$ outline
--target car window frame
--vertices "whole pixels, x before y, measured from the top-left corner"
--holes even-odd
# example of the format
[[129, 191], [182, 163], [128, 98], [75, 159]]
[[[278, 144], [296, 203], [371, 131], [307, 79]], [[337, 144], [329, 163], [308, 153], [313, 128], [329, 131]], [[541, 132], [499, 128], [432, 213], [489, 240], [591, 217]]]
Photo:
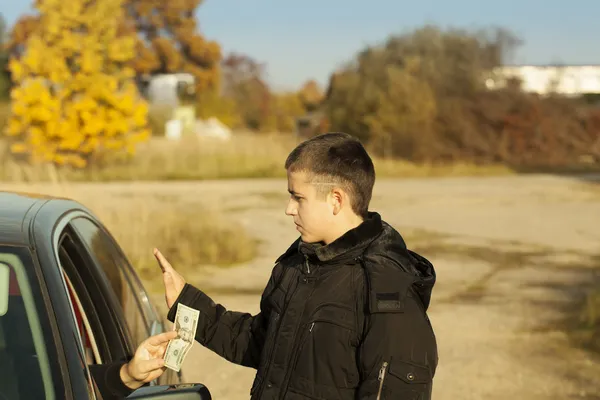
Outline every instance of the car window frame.
[[116, 239], [101, 221], [95, 218], [88, 216], [81, 216], [91, 222], [101, 231], [111, 247], [111, 251], [117, 260], [117, 265], [121, 270], [129, 286], [134, 294], [135, 299], [145, 321], [149, 334], [153, 334], [155, 324], [162, 324], [162, 321], [157, 310], [152, 302], [150, 297], [139, 276], [133, 267], [130, 261]]
[[[119, 304], [115, 297], [111, 287], [107, 282], [102, 269], [90, 255], [86, 246], [77, 233], [69, 223], [74, 214], [78, 216], [79, 212], [73, 212], [63, 218], [64, 223], [56, 235], [53, 247], [58, 264], [66, 269], [75, 287], [80, 291], [84, 291], [87, 295], [82, 296], [87, 308], [94, 308], [96, 316], [100, 321], [100, 327], [96, 326], [103, 334], [97, 339], [100, 344], [103, 363], [124, 360], [133, 356], [135, 349], [132, 344], [127, 323], [123, 315]], [[73, 246], [72, 250], [79, 260], [71, 260], [74, 268], [70, 271], [61, 264], [59, 252], [66, 239], [68, 246]], [[82, 269], [75, 267], [80, 261], [89, 267]], [[68, 290], [65, 281], [65, 290]], [[92, 284], [94, 289], [89, 289]]]
[[[77, 307], [82, 319], [83, 327], [86, 335], [91, 342], [94, 361], [95, 364], [100, 364], [104, 363], [103, 357], [100, 353], [100, 347], [90, 319], [95, 320], [95, 308], [92, 309], [89, 318], [84, 303], [82, 301], [81, 296], [74, 284], [70, 276], [61, 264], [61, 271], [64, 275], [65, 280], [69, 289], [68, 294], [72, 301], [72, 305]], [[83, 338], [81, 338], [81, 343], [84, 348], [84, 354], [85, 352], [85, 347], [83, 342]], [[86, 297], [89, 294], [85, 293]]]
[[[102, 244], [110, 257], [112, 258], [118, 271], [122, 274], [125, 281], [123, 282], [126, 286], [126, 290], [130, 291], [133, 297], [135, 308], [142, 318], [143, 326], [147, 334], [150, 330], [150, 323], [143, 309], [142, 302], [136, 290], [134, 289], [129, 276], [124, 272], [120, 262], [121, 256], [116, 250], [115, 245], [106, 230], [102, 225], [97, 223], [94, 219], [79, 216], [72, 219], [70, 223], [74, 231], [76, 231], [89, 254], [93, 256], [98, 267], [109, 282], [105, 269], [100, 260], [96, 259], [96, 252], [91, 248], [89, 243], [83, 239], [83, 234], [79, 232], [78, 227], [72, 222], [82, 219], [91, 224], [100, 232]], [[111, 285], [115, 298], [120, 298], [119, 297]]]

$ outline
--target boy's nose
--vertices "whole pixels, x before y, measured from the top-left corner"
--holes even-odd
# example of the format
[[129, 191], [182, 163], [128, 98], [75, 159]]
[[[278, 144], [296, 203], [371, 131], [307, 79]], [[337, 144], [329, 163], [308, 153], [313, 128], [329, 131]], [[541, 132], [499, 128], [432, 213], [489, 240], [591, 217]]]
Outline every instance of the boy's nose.
[[285, 214], [289, 216], [294, 216], [296, 213], [296, 209], [292, 203], [290, 201], [287, 206], [285, 210]]

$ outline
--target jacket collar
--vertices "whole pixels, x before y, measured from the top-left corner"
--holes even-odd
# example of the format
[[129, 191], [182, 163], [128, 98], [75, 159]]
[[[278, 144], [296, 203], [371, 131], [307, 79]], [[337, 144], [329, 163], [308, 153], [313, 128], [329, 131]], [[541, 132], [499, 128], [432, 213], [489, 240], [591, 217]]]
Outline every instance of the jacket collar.
[[357, 227], [348, 231], [333, 242], [327, 245], [320, 243], [306, 243], [300, 240], [298, 244], [298, 248], [299, 252], [311, 259], [323, 262], [333, 261], [334, 259], [358, 252], [362, 252], [383, 230], [383, 226], [381, 218], [379, 214], [375, 212], [369, 212], [367, 218]]

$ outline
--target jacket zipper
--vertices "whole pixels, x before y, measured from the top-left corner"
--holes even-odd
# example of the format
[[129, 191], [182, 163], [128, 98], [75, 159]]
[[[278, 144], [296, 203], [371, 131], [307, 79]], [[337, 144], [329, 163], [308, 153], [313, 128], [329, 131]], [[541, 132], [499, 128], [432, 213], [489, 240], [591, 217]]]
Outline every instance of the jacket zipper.
[[[267, 343], [272, 342], [265, 357], [261, 357], [261, 361], [257, 370], [264, 370], [264, 374], [261, 382], [257, 388], [255, 392], [260, 390], [262, 397], [262, 392], [264, 389], [265, 380], [268, 379], [268, 375], [270, 370], [271, 362], [276, 343], [275, 340], [276, 339], [275, 335], [279, 329], [278, 325], [281, 314], [275, 311], [275, 315], [273, 319], [274, 327], [270, 327], [270, 332], [268, 332], [268, 336], [264, 342]], [[251, 393], [252, 396], [255, 393]]]
[[[271, 340], [274, 340], [270, 353], [269, 357], [264, 368], [265, 371], [262, 377], [262, 381], [257, 389], [258, 393], [256, 398], [261, 398], [263, 394], [265, 385], [268, 380], [269, 374], [271, 369], [272, 361], [271, 359], [277, 344], [277, 335]], [[289, 305], [298, 287], [295, 287], [289, 299], [285, 304], [283, 310], [277, 314], [277, 322], [275, 334], [279, 331], [280, 326], [281, 318], [286, 312]]]
[[388, 364], [388, 362], [383, 362], [383, 364], [381, 368], [380, 369], [378, 378], [379, 382], [379, 387], [378, 391], [377, 400], [381, 400], [381, 396], [385, 377]]
[[[283, 392], [283, 399], [287, 393], [288, 389], [289, 381], [291, 377], [291, 374], [298, 357], [298, 354], [297, 354], [307, 335], [312, 332], [314, 324], [310, 326], [309, 332], [303, 335], [299, 344], [297, 340], [299, 332], [300, 333], [301, 326], [300, 323], [292, 339], [294, 346], [292, 350], [292, 361], [289, 365], [283, 380], [281, 389]], [[305, 265], [307, 270], [307, 274], [310, 274], [310, 267], [307, 256], [305, 256]], [[306, 305], [305, 305], [300, 316], [299, 321], [301, 321], [303, 317], [306, 310]]]

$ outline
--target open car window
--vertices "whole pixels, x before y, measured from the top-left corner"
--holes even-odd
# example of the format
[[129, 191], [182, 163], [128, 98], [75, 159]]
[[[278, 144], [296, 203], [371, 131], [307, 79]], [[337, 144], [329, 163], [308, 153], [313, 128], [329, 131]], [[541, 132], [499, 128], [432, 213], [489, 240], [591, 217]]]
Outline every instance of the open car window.
[[102, 359], [97, 342], [88, 317], [81, 300], [67, 274], [62, 269], [63, 277], [64, 277], [68, 288], [68, 292], [75, 315], [77, 325], [85, 353], [87, 364], [102, 364]]
[[152, 332], [154, 324], [159, 320], [141, 283], [123, 255], [114, 243], [111, 237], [100, 227], [90, 219], [83, 217], [77, 217], [70, 221], [70, 225], [73, 227], [91, 255], [102, 269], [108, 280], [120, 304], [126, 319], [135, 346], [137, 346], [150, 335], [163, 331], [163, 326], [158, 327], [158, 331]]
[[44, 328], [41, 318], [45, 317], [40, 311], [40, 298], [36, 295], [31, 282], [25, 269], [24, 261], [15, 250], [7, 247], [0, 247], [0, 263], [9, 270], [8, 301], [8, 306], [5, 313], [0, 316], [0, 399], [55, 399], [55, 389], [53, 381], [52, 362], [47, 350], [47, 344], [52, 342], [51, 334]]

